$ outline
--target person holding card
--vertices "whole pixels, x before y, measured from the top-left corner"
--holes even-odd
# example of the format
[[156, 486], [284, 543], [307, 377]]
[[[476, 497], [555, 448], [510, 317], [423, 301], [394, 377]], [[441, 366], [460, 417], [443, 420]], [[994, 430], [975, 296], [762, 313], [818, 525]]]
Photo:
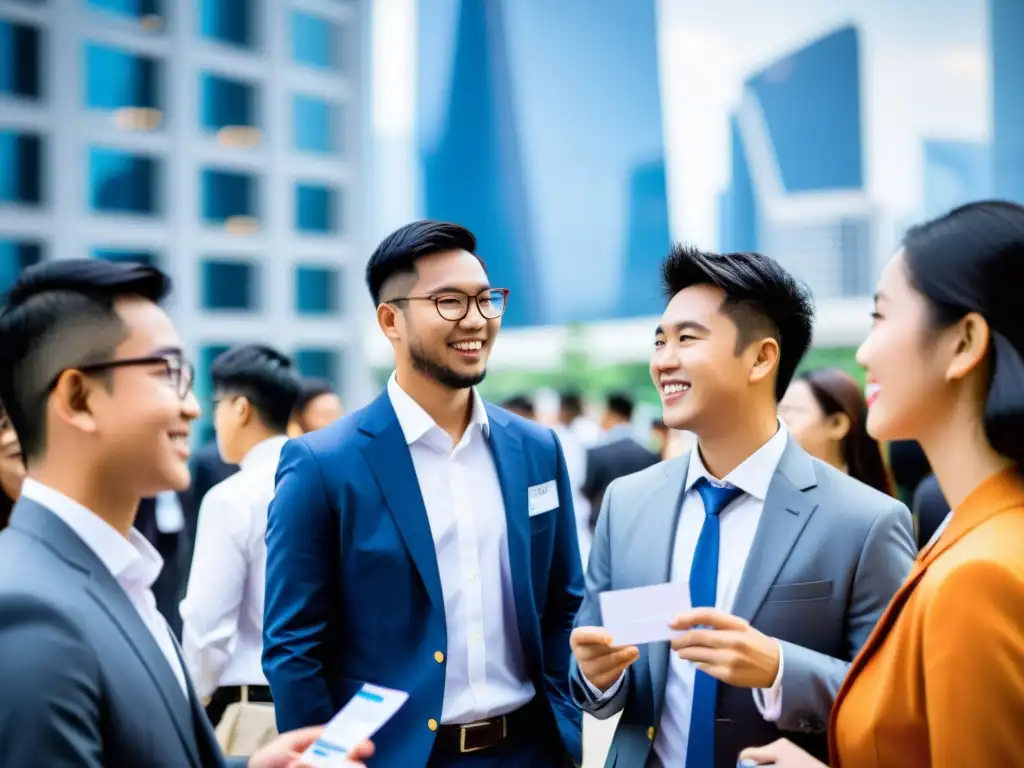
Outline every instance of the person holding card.
[[[698, 444], [685, 455], [612, 482], [604, 496], [587, 573], [587, 592], [572, 638], [574, 657], [570, 686], [577, 704], [600, 719], [622, 712], [607, 765], [695, 768], [734, 768], [740, 749], [772, 740], [784, 732], [813, 754], [827, 755], [825, 730], [832, 701], [852, 660], [910, 568], [915, 554], [910, 514], [904, 505], [806, 454], [780, 423], [776, 408], [810, 342], [814, 309], [807, 291], [774, 261], [756, 253], [717, 255], [677, 245], [664, 262], [662, 276], [668, 303], [655, 334], [651, 376], [661, 395], [665, 425], [695, 433]], [[675, 604], [660, 600], [662, 636], [639, 647], [622, 644], [601, 627], [600, 593], [669, 582], [687, 586]], [[650, 620], [651, 600], [636, 598], [637, 621]]]
[[[0, 397], [21, 444], [28, 473], [8, 526], [0, 535], [0, 767], [136, 768], [140, 766], [223, 768], [225, 762], [168, 625], [157, 610], [152, 588], [164, 564], [156, 550], [133, 525], [141, 498], [189, 486], [188, 437], [200, 409], [192, 391], [192, 367], [183, 357], [178, 333], [159, 303], [170, 292], [168, 277], [153, 267], [88, 259], [60, 259], [26, 269], [6, 297], [0, 316]], [[230, 767], [297, 768], [300, 754], [320, 736], [321, 726], [282, 735], [251, 757], [226, 760]], [[355, 760], [370, 756], [369, 744], [350, 753]]]
[[325, 721], [366, 682], [409, 693], [408, 702], [378, 731], [375, 767], [522, 766], [557, 768], [581, 761], [581, 714], [568, 695], [569, 634], [584, 591], [571, 488], [560, 445], [552, 430], [483, 401], [474, 388], [483, 379], [508, 296], [507, 290], [492, 286], [471, 232], [455, 224], [419, 220], [387, 236], [368, 261], [367, 280], [380, 328], [395, 350], [395, 371], [382, 394], [371, 405], [285, 445], [278, 470], [276, 495], [269, 511], [264, 664], [282, 730]]

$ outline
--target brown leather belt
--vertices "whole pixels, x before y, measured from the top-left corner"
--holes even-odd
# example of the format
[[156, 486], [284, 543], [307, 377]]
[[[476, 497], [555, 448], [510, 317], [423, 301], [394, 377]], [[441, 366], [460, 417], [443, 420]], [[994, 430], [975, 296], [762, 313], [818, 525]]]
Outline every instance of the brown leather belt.
[[535, 714], [534, 709], [530, 704], [509, 714], [461, 725], [441, 725], [436, 733], [435, 742], [435, 751], [447, 754], [465, 754], [493, 748], [507, 741], [520, 741], [529, 729], [528, 724], [534, 720]]

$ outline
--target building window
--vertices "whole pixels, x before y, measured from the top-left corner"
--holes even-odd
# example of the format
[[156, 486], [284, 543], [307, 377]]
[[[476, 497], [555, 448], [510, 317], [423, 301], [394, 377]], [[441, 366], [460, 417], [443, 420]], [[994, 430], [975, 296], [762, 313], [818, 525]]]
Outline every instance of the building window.
[[86, 64], [86, 104], [89, 108], [112, 111], [119, 110], [138, 109], [156, 111], [159, 107], [159, 63], [155, 59], [97, 43], [87, 43], [85, 48]]
[[335, 232], [340, 229], [337, 215], [338, 195], [336, 190], [332, 188], [313, 184], [300, 183], [295, 186], [295, 226], [298, 231], [308, 233], [326, 234]]
[[339, 270], [327, 267], [309, 266], [297, 266], [295, 274], [295, 306], [298, 313], [304, 315], [318, 315], [331, 314], [338, 311], [341, 278]]
[[340, 151], [340, 143], [336, 137], [341, 124], [338, 118], [341, 107], [321, 98], [299, 94], [293, 98], [293, 143], [296, 150], [326, 154]]
[[[248, 48], [254, 48], [253, 19], [255, 0], [199, 0], [199, 25], [201, 35], [210, 39], [233, 46]], [[277, 0], [264, 0], [264, 2], [274, 2]]]
[[298, 63], [323, 69], [343, 69], [343, 47], [339, 28], [331, 21], [304, 11], [293, 10], [291, 14], [291, 43], [293, 60]]
[[135, 262], [151, 266], [156, 266], [158, 262], [157, 255], [151, 251], [122, 249], [109, 249], [97, 248], [92, 251], [93, 258], [109, 261], [118, 262]]
[[213, 418], [213, 403], [214, 391], [211, 373], [212, 364], [216, 358], [230, 349], [231, 345], [219, 344], [200, 346], [196, 368], [195, 393], [201, 405], [201, 415], [198, 425], [199, 445], [203, 445], [215, 439], [215, 434]]
[[[255, 84], [210, 73], [202, 73], [200, 85], [200, 111], [202, 127], [211, 132], [229, 131], [240, 128], [254, 128], [256, 124], [256, 106], [257, 90]], [[248, 132], [238, 132], [239, 137]]]
[[43, 245], [37, 242], [0, 239], [0, 294], [6, 293], [14, 284], [23, 270], [43, 259]]
[[295, 351], [293, 358], [296, 367], [304, 377], [326, 380], [336, 391], [339, 387], [340, 375], [339, 353], [335, 350], [327, 349], [302, 348]]
[[200, 277], [202, 301], [201, 308], [209, 310], [254, 311], [259, 309], [259, 269], [255, 263], [233, 260], [205, 259], [200, 264]]
[[43, 174], [42, 139], [37, 135], [0, 130], [0, 203], [10, 203], [24, 205], [39, 205], [42, 201], [42, 180]]
[[101, 212], [152, 215], [159, 212], [158, 198], [159, 168], [158, 161], [153, 157], [105, 148], [91, 148], [90, 153], [90, 201], [92, 209]]
[[139, 20], [145, 28], [157, 28], [161, 27], [160, 10], [160, 0], [88, 0], [90, 7]]
[[4, 21], [0, 21], [0, 94], [29, 99], [39, 99], [41, 95], [41, 76], [40, 33], [38, 29], [27, 25]]
[[241, 172], [206, 169], [201, 173], [202, 199], [202, 219], [209, 223], [222, 224], [241, 232], [250, 231], [255, 225], [257, 219], [256, 212], [257, 178]]

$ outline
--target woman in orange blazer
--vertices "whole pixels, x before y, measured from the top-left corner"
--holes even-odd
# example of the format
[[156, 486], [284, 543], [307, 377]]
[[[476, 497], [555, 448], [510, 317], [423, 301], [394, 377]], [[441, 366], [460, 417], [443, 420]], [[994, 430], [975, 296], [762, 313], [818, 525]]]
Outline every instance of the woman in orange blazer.
[[[902, 247], [885, 268], [879, 283], [872, 331], [858, 352], [858, 360], [868, 371], [869, 432], [879, 440], [914, 439], [920, 442], [953, 510], [930, 544], [921, 551], [913, 569], [854, 662], [834, 702], [829, 732], [831, 768], [954, 768], [1024, 766], [1024, 477], [1020, 466], [1024, 460], [1024, 207], [1007, 203], [987, 202], [968, 205], [908, 232]], [[822, 764], [784, 740], [743, 752], [740, 764], [803, 768]]]

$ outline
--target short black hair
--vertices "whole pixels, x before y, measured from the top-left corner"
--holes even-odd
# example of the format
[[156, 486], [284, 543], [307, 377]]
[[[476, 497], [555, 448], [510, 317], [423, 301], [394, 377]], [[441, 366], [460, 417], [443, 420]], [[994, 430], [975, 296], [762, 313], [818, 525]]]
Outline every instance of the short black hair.
[[324, 379], [305, 379], [300, 382], [300, 391], [293, 407], [293, 414], [299, 414], [307, 408], [313, 400], [324, 395], [335, 395], [336, 391], [330, 382]]
[[726, 295], [720, 310], [736, 324], [738, 332], [737, 354], [755, 339], [767, 336], [774, 338], [779, 344], [780, 354], [776, 379], [776, 400], [781, 400], [811, 342], [814, 322], [814, 304], [808, 289], [771, 258], [758, 253], [739, 253], [719, 254], [703, 251], [693, 246], [676, 244], [662, 265], [662, 288], [667, 301], [688, 287], [704, 284], [717, 286]]
[[530, 418], [535, 417], [535, 410], [534, 405], [528, 397], [522, 395], [518, 395], [510, 398], [502, 403], [503, 408], [517, 413], [525, 415]]
[[257, 413], [262, 422], [270, 429], [281, 433], [285, 432], [301, 387], [300, 380], [289, 357], [265, 345], [250, 344], [232, 348], [217, 357], [211, 367], [211, 376], [217, 395], [238, 395], [246, 397]]
[[583, 412], [583, 399], [580, 393], [576, 391], [565, 391], [560, 394], [560, 410], [571, 413], [575, 416], [580, 416]]
[[634, 400], [628, 393], [622, 392], [614, 392], [609, 394], [606, 400], [606, 404], [607, 410], [627, 420], [632, 420], [635, 405]]
[[384, 285], [394, 277], [402, 275], [416, 276], [416, 261], [422, 258], [434, 254], [448, 251], [463, 250], [476, 255], [477, 242], [474, 234], [465, 227], [453, 223], [430, 220], [419, 220], [406, 225], [388, 235], [377, 247], [369, 259], [366, 269], [366, 281], [374, 305], [380, 304]]
[[46, 404], [55, 379], [65, 370], [109, 361], [118, 345], [127, 337], [127, 330], [115, 309], [116, 300], [136, 296], [159, 304], [170, 292], [171, 284], [168, 276], [154, 267], [131, 262], [112, 262], [95, 259], [61, 259], [33, 265], [24, 271], [5, 296], [0, 314], [0, 399], [19, 438], [26, 461], [40, 457], [46, 442]]

